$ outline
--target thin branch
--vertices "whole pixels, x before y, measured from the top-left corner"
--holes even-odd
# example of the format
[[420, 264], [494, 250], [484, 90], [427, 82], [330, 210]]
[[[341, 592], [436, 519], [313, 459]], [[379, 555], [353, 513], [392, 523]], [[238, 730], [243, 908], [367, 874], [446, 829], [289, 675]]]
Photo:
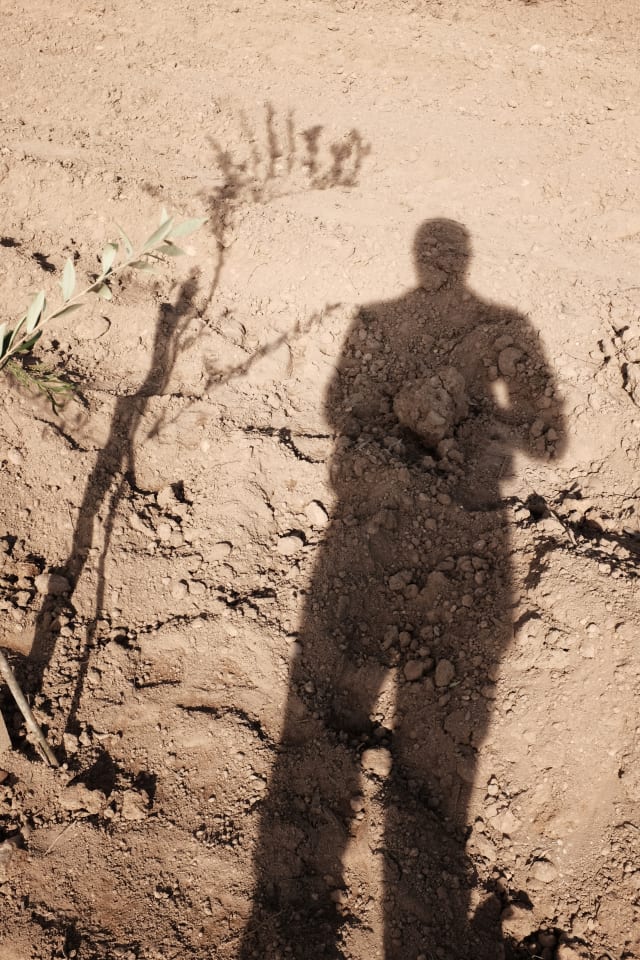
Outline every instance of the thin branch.
[[51, 766], [57, 768], [59, 763], [40, 728], [22, 691], [10, 665], [1, 649], [0, 651], [0, 672], [15, 700], [25, 720], [28, 729], [34, 737], [38, 746]]

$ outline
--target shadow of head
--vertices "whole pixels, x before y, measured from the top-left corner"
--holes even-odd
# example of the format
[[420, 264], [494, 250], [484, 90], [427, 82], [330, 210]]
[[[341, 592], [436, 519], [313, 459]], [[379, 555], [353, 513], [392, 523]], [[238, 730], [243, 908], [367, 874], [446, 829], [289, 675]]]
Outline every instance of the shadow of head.
[[414, 261], [419, 282], [431, 286], [434, 270], [444, 274], [452, 282], [463, 282], [468, 271], [472, 253], [472, 247], [469, 233], [463, 225], [456, 221], [444, 218], [436, 218], [425, 221], [417, 230], [413, 245]]

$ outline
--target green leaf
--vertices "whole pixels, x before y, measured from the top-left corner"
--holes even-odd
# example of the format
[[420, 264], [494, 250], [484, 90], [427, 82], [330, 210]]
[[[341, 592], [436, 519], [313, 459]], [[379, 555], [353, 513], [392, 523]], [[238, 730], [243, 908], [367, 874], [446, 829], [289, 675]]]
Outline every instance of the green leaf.
[[65, 303], [71, 298], [75, 289], [76, 280], [75, 269], [72, 259], [67, 259], [63, 271], [62, 279], [60, 285], [62, 290], [63, 300]]
[[166, 221], [148, 238], [143, 247], [142, 252], [147, 252], [149, 251], [158, 245], [168, 236], [172, 229], [173, 225], [173, 219], [171, 218]]
[[103, 276], [107, 274], [112, 268], [118, 249], [118, 245], [114, 243], [108, 243], [104, 249], [101, 262], [102, 266]]
[[11, 332], [11, 335], [8, 344], [8, 349], [19, 339], [18, 335], [25, 323], [26, 319], [26, 315], [24, 315], [18, 322], [15, 327]]
[[58, 318], [71, 313], [81, 308], [85, 304], [72, 304], [61, 308], [57, 311], [49, 316], [49, 319]]
[[102, 284], [93, 291], [97, 296], [105, 300], [109, 301], [113, 299], [113, 295], [111, 290], [106, 284]]
[[180, 248], [169, 241], [165, 241], [162, 245], [159, 250], [160, 253], [168, 256], [175, 257], [185, 255], [185, 251]]
[[163, 225], [166, 221], [170, 219], [169, 213], [168, 212], [164, 206], [161, 208], [160, 221], [160, 225]]
[[171, 239], [189, 236], [196, 231], [206, 223], [208, 218], [198, 218], [196, 219], [189, 219], [180, 224], [176, 225], [171, 232]]
[[27, 311], [26, 318], [26, 333], [31, 333], [36, 327], [45, 306], [45, 295], [44, 291], [40, 291], [34, 298]]
[[4, 342], [7, 335], [7, 322], [2, 322], [0, 325], [0, 359], [4, 354]]
[[125, 249], [127, 256], [131, 256], [133, 253], [133, 245], [129, 238], [123, 229], [120, 225], [116, 223], [116, 225], [121, 235], [122, 239], [124, 243]]

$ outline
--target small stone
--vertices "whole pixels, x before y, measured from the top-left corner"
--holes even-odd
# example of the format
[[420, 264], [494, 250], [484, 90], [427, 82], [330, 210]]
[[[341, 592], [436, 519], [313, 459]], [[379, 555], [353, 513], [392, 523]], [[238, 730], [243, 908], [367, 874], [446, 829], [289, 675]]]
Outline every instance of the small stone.
[[227, 541], [220, 541], [212, 545], [208, 551], [208, 555], [211, 560], [221, 560], [227, 557], [232, 552], [232, 544]]
[[131, 821], [141, 821], [146, 818], [149, 799], [146, 793], [143, 791], [126, 790], [122, 798], [121, 815], [124, 820]]
[[517, 942], [523, 940], [531, 934], [533, 919], [532, 911], [517, 903], [508, 905], [502, 912], [500, 919], [503, 933], [512, 938]]
[[321, 528], [327, 524], [329, 518], [326, 510], [320, 501], [314, 500], [305, 507], [305, 515], [312, 527]]
[[17, 466], [21, 464], [24, 460], [24, 456], [20, 450], [16, 448], [10, 448], [6, 455], [9, 462]]
[[350, 798], [350, 806], [353, 811], [357, 813], [363, 810], [365, 806], [365, 800], [362, 795], [358, 795]]
[[388, 581], [388, 585], [391, 590], [395, 592], [402, 591], [410, 581], [411, 575], [409, 571], [403, 570], [389, 577]]
[[446, 659], [441, 659], [437, 664], [435, 672], [434, 682], [436, 687], [440, 688], [448, 686], [451, 683], [455, 676], [455, 668], [452, 662]]
[[188, 592], [188, 586], [186, 581], [180, 580], [174, 584], [171, 591], [171, 595], [172, 599], [177, 600], [182, 600], [187, 596]]
[[390, 751], [384, 747], [366, 749], [363, 753], [361, 758], [363, 769], [380, 777], [385, 777], [390, 774], [392, 767], [392, 757]]
[[418, 660], [409, 660], [404, 667], [404, 676], [407, 681], [412, 682], [419, 680], [422, 676], [424, 672], [424, 664]]
[[88, 815], [94, 815], [100, 812], [106, 801], [105, 795], [102, 791], [96, 790], [91, 790], [83, 784], [76, 784], [66, 788], [61, 797], [61, 805], [65, 810], [80, 813], [84, 812]]
[[556, 953], [556, 960], [582, 960], [584, 954], [579, 952], [569, 944], [562, 943], [558, 945]]
[[398, 629], [394, 626], [390, 626], [385, 631], [382, 642], [382, 648], [386, 650], [393, 646], [398, 641], [399, 637]]
[[41, 595], [46, 596], [57, 596], [67, 594], [71, 591], [71, 585], [66, 577], [56, 574], [52, 574], [42, 573], [37, 576], [34, 581], [37, 592]]
[[549, 883], [556, 879], [558, 873], [557, 869], [553, 863], [546, 859], [535, 860], [531, 868], [530, 873], [532, 878], [542, 883]]
[[494, 862], [496, 857], [496, 847], [489, 837], [481, 833], [474, 833], [471, 840], [471, 844], [481, 856], [490, 862]]
[[6, 867], [14, 856], [17, 848], [16, 844], [11, 840], [6, 840], [0, 844], [0, 867]]
[[190, 594], [196, 596], [201, 596], [205, 594], [207, 589], [206, 585], [204, 582], [197, 580], [191, 580], [188, 585], [188, 589]]
[[288, 534], [279, 538], [276, 548], [278, 553], [283, 556], [292, 556], [299, 552], [304, 547], [304, 540], [299, 534]]
[[160, 489], [156, 494], [156, 501], [159, 506], [164, 509], [171, 505], [175, 504], [177, 501], [172, 487], [169, 485]]
[[503, 376], [510, 377], [514, 377], [517, 371], [516, 365], [523, 355], [521, 350], [514, 347], [507, 347], [501, 351], [498, 357], [498, 369]]
[[170, 538], [172, 533], [172, 529], [171, 525], [167, 522], [160, 522], [156, 528], [156, 534], [158, 538], [162, 541], [166, 541]]
[[437, 375], [429, 379], [408, 381], [400, 389], [393, 402], [393, 410], [400, 423], [421, 437], [428, 447], [436, 447], [441, 440], [451, 435], [453, 428], [468, 412], [464, 380], [458, 371], [452, 368], [443, 368]]
[[131, 514], [128, 519], [128, 523], [131, 528], [143, 534], [148, 538], [155, 538], [155, 533], [137, 514]]
[[78, 752], [79, 746], [79, 742], [78, 737], [70, 733], [63, 733], [63, 744], [67, 755], [72, 755]]
[[513, 836], [521, 826], [521, 822], [510, 810], [507, 810], [499, 817], [498, 824], [496, 824], [504, 836]]

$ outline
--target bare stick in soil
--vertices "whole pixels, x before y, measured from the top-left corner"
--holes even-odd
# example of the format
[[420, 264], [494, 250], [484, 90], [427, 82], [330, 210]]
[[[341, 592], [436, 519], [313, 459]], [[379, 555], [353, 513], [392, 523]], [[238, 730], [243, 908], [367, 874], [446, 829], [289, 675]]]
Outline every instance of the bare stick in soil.
[[30, 707], [4, 654], [0, 650], [0, 672], [13, 696], [25, 720], [28, 729], [34, 737], [38, 746], [51, 766], [58, 768], [59, 764], [32, 712]]

